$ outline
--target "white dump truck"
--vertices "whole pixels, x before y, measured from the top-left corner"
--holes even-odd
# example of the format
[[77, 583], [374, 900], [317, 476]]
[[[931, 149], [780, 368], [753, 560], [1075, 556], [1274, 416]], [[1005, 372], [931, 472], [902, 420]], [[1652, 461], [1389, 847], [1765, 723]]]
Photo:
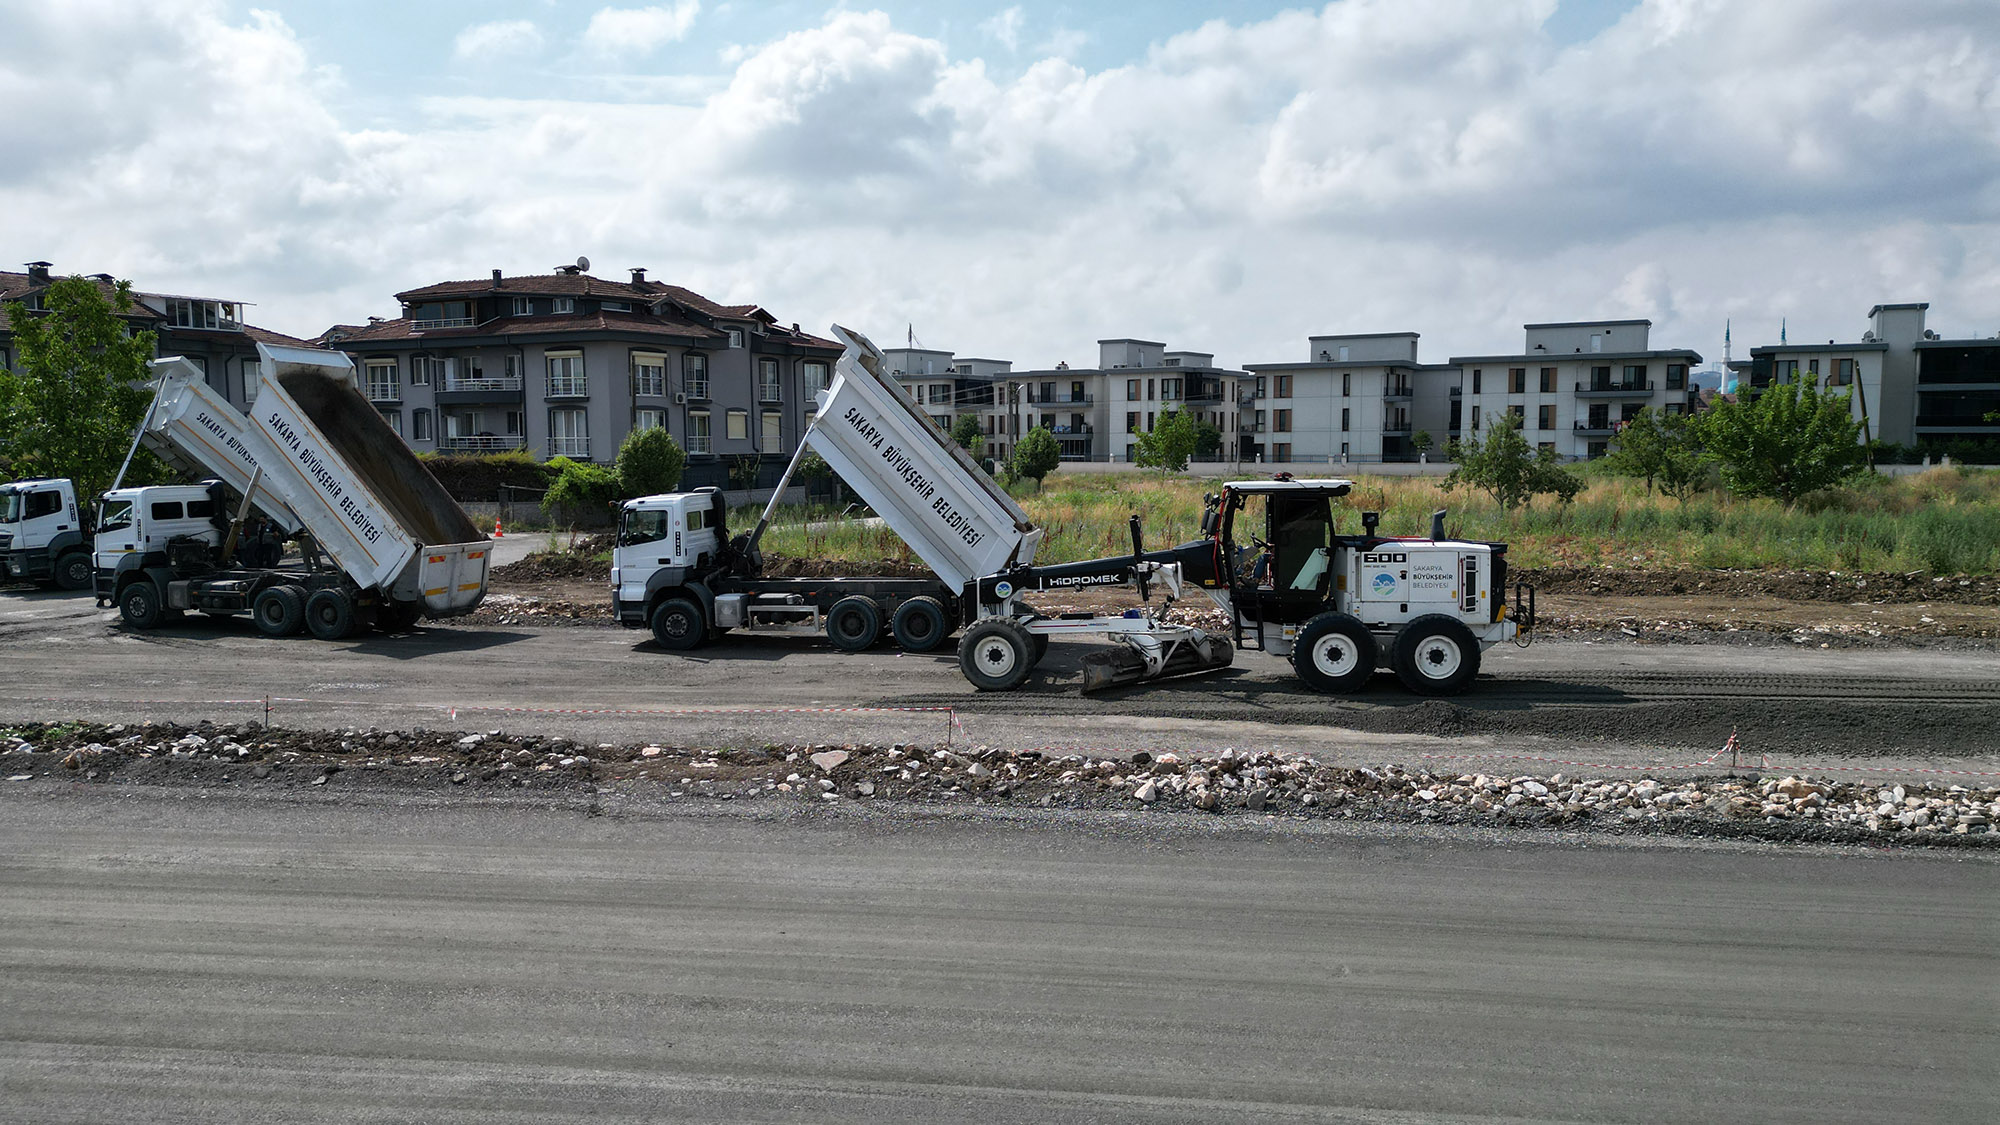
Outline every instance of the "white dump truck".
[[[338, 639], [370, 625], [399, 630], [421, 618], [458, 616], [476, 609], [486, 590], [491, 544], [357, 389], [351, 361], [337, 352], [259, 345], [261, 379], [249, 417], [210, 390], [198, 368], [177, 356], [153, 361], [156, 394], [137, 438], [170, 465], [203, 484], [112, 489], [101, 500], [94, 543], [98, 602], [117, 606], [128, 625], [146, 630], [188, 609], [218, 615], [251, 614], [260, 630], [275, 637], [305, 630], [322, 639]], [[301, 547], [299, 564], [287, 567], [272, 549], [279, 538], [297, 538]]]
[[[1338, 535], [1332, 501], [1350, 492], [1349, 481], [1277, 479], [1233, 482], [1207, 498], [1201, 540], [1147, 553], [1136, 515], [1131, 522], [1132, 554], [1068, 564], [1036, 565], [1042, 530], [897, 386], [870, 340], [835, 325], [846, 349], [806, 435], [754, 532], [730, 541], [715, 520], [720, 502], [703, 494], [668, 494], [626, 502], [612, 569], [617, 618], [631, 627], [649, 625], [667, 648], [694, 648], [730, 628], [782, 627], [825, 610], [829, 635], [842, 639], [827, 596], [801, 597], [762, 578], [759, 540], [801, 456], [816, 450], [935, 573], [940, 588], [903, 596], [903, 602], [934, 602], [946, 612], [943, 636], [964, 628], [957, 652], [961, 672], [979, 690], [1010, 690], [1025, 682], [1052, 637], [1087, 637], [1114, 642], [1084, 658], [1084, 691], [1227, 667], [1240, 647], [1289, 658], [1301, 681], [1320, 691], [1354, 691], [1385, 665], [1415, 692], [1438, 695], [1465, 691], [1478, 671], [1481, 651], [1499, 642], [1525, 640], [1533, 622], [1533, 590], [1519, 585], [1508, 605], [1505, 545], [1448, 539], [1439, 513], [1429, 538], [1380, 537], [1376, 513], [1364, 513], [1361, 536]], [[1117, 616], [1040, 614], [1025, 599], [1032, 594], [1099, 586], [1136, 586], [1146, 607]], [[1170, 620], [1179, 598], [1192, 587], [1229, 615], [1232, 637]], [[865, 624], [843, 648], [867, 647], [884, 617], [879, 604], [851, 611]], [[849, 607], [870, 597], [859, 586], [837, 598]], [[888, 580], [852, 577], [821, 582], [867, 584]]]
[[50, 584], [66, 590], [85, 590], [92, 586], [90, 512], [79, 508], [72, 482], [63, 478], [23, 480], [0, 484], [0, 580], [22, 580]]

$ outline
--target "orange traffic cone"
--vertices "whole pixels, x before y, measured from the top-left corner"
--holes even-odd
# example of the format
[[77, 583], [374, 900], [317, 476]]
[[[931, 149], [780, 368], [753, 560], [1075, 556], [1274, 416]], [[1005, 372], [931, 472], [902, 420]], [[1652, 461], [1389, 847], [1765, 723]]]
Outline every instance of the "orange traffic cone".
[[495, 526], [492, 538], [496, 539], [503, 538], [504, 534], [501, 521], [496, 518]]

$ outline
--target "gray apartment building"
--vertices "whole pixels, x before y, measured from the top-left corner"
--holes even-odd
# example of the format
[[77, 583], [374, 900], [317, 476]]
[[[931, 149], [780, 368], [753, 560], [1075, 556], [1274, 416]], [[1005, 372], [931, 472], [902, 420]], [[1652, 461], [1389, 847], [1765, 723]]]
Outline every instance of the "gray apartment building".
[[1753, 348], [1740, 392], [1755, 394], [1770, 385], [1805, 377], [1835, 390], [1850, 389], [1850, 411], [1862, 424], [1862, 439], [1918, 447], [1963, 442], [2000, 443], [2000, 425], [1987, 421], [1987, 415], [2000, 409], [2000, 338], [1946, 338], [1926, 326], [1928, 303], [1878, 304], [1868, 311], [1868, 326], [1858, 341], [1767, 345]]
[[1521, 420], [1527, 440], [1568, 460], [1603, 457], [1619, 425], [1650, 405], [1667, 414], [1692, 412], [1697, 398], [1688, 373], [1702, 358], [1690, 349], [1653, 349], [1650, 343], [1650, 319], [1527, 324], [1522, 353], [1453, 357], [1449, 364], [1459, 369], [1459, 390], [1447, 412], [1450, 437], [1468, 441], [1480, 438], [1496, 418], [1509, 413]]
[[[240, 409], [247, 410], [258, 383], [257, 342], [304, 347], [308, 342], [251, 325], [244, 320], [246, 305], [241, 301], [140, 291], [133, 288], [133, 305], [122, 317], [134, 332], [150, 330], [156, 333], [155, 355], [186, 357], [205, 373], [207, 383]], [[3, 305], [18, 300], [32, 313], [40, 309], [46, 289], [64, 276], [54, 273], [50, 262], [28, 262], [25, 273], [0, 272], [0, 367], [11, 367], [14, 357], [13, 332]], [[109, 300], [117, 282], [110, 274], [88, 275]]]
[[628, 281], [609, 281], [566, 266], [552, 273], [443, 282], [399, 293], [400, 317], [331, 328], [319, 341], [354, 357], [367, 397], [415, 450], [449, 452], [525, 450], [538, 457], [610, 462], [626, 436], [636, 429], [665, 428], [690, 455], [685, 487], [743, 481], [746, 466], [767, 485], [796, 447], [817, 391], [825, 389], [841, 346], [784, 324], [758, 305], [723, 305], [684, 288], [653, 281], [634, 268]]
[[1245, 365], [1248, 378], [1243, 386], [1246, 459], [1273, 462], [1364, 462], [1417, 459], [1419, 435], [1428, 440], [1425, 448], [1441, 451], [1448, 437], [1449, 407], [1457, 388], [1458, 368], [1448, 364], [1425, 364], [1418, 361], [1418, 332], [1310, 336], [1307, 361]]

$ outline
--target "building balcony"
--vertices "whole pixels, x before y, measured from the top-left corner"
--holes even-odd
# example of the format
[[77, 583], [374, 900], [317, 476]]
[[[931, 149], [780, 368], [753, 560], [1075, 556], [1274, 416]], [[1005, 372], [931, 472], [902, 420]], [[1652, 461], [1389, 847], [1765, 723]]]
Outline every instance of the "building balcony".
[[365, 387], [366, 398], [372, 403], [396, 404], [402, 401], [399, 382], [369, 381]]
[[525, 438], [518, 435], [503, 436], [487, 434], [478, 435], [448, 436], [438, 440], [438, 449], [450, 452], [481, 453], [516, 450], [525, 448]]
[[1463, 388], [1458, 386], [1449, 387], [1449, 396], [1454, 397], [1461, 397], [1463, 393]]
[[549, 399], [571, 399], [588, 397], [587, 381], [581, 377], [571, 379], [552, 379], [548, 382], [545, 397]]
[[588, 437], [550, 437], [547, 441], [547, 456], [552, 457], [560, 456], [578, 460], [587, 460], [590, 456], [590, 445]]
[[414, 320], [411, 326], [413, 330], [420, 331], [424, 330], [474, 326], [477, 322], [473, 317], [454, 317], [452, 318], [438, 318]]
[[1385, 402], [1407, 402], [1412, 400], [1414, 396], [1411, 388], [1407, 386], [1388, 388], [1383, 397]]
[[684, 396], [691, 401], [708, 401], [710, 397], [710, 383], [705, 380], [689, 380], [685, 383]]
[[1094, 403], [1095, 399], [1094, 395], [1086, 393], [1079, 395], [1058, 396], [1047, 398], [1030, 397], [1027, 401], [1029, 405], [1064, 405], [1068, 404], [1083, 405], [1089, 405]]
[[1651, 379], [1639, 382], [1605, 382], [1593, 381], [1587, 384], [1580, 382], [1575, 384], [1577, 395], [1581, 397], [1598, 398], [1633, 397], [1648, 397], [1654, 392], [1654, 385]]
[[1590, 437], [1608, 437], [1616, 434], [1615, 423], [1609, 420], [1594, 420], [1578, 421], [1573, 424], [1573, 432], [1579, 436]]
[[469, 378], [457, 376], [448, 376], [443, 379], [440, 389], [445, 392], [510, 392], [518, 394], [523, 390], [523, 380], [519, 375], [511, 376]]
[[1187, 403], [1200, 405], [1217, 404], [1221, 403], [1226, 396], [1220, 389], [1199, 391], [1186, 395], [1183, 401]]

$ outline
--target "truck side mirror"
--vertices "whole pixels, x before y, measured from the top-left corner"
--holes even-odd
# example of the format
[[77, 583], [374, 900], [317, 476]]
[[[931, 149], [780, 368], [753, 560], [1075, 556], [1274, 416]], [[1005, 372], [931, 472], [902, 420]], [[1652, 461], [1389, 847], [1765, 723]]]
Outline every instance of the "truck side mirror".
[[1361, 518], [1365, 537], [1372, 538], [1377, 537], [1377, 530], [1380, 520], [1380, 512], [1364, 511]]
[[1430, 538], [1435, 541], [1440, 541], [1447, 538], [1445, 528], [1446, 510], [1440, 509], [1433, 512], [1431, 523]]

